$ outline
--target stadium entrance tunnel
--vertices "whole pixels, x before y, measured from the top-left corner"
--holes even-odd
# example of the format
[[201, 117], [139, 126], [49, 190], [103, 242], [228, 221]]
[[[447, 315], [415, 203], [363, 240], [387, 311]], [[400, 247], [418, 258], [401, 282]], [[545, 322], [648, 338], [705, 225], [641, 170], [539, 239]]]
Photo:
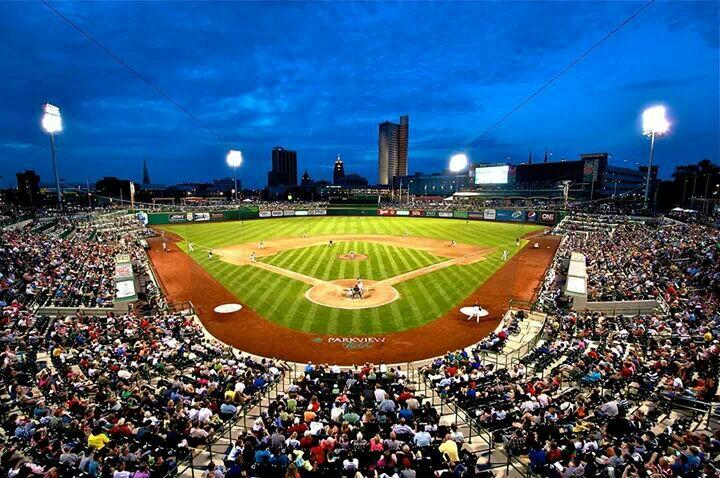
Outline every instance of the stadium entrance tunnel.
[[361, 298], [357, 294], [353, 295], [352, 290], [356, 283], [356, 279], [341, 279], [315, 285], [306, 292], [305, 297], [310, 301], [319, 305], [332, 308], [349, 309], [364, 309], [378, 307], [388, 304], [398, 299], [400, 296], [399, 292], [392, 286], [384, 283], [366, 280], [363, 281], [364, 290]]

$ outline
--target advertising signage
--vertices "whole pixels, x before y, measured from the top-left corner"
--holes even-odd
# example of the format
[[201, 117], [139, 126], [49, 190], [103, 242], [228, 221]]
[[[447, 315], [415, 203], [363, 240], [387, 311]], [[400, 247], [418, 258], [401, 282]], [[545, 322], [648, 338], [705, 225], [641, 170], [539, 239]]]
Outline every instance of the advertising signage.
[[555, 222], [555, 212], [541, 212], [540, 215], [540, 222], [547, 224], [554, 224]]

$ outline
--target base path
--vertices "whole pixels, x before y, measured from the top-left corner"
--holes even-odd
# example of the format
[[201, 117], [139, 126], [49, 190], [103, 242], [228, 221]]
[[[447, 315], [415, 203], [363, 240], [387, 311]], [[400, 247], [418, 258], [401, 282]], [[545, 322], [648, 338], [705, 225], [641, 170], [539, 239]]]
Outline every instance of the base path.
[[[267, 320], [245, 304], [239, 312], [221, 315], [213, 310], [217, 305], [235, 302], [239, 300], [189, 256], [179, 249], [175, 243], [177, 238], [167, 233], [169, 253], [161, 252], [161, 238], [151, 238], [149, 255], [164, 291], [170, 302], [191, 301], [205, 327], [216, 338], [249, 353], [299, 362], [332, 363], [347, 365], [367, 362], [401, 363], [429, 358], [473, 344], [494, 330], [507, 308], [510, 298], [528, 301], [532, 299], [559, 244], [559, 237], [538, 235], [532, 242], [538, 242], [540, 247], [535, 249], [530, 245], [525, 246], [469, 296], [440, 318], [421, 326], [400, 332], [375, 336], [335, 336], [306, 333], [284, 327]], [[479, 323], [469, 322], [459, 309], [476, 302], [490, 313]]]

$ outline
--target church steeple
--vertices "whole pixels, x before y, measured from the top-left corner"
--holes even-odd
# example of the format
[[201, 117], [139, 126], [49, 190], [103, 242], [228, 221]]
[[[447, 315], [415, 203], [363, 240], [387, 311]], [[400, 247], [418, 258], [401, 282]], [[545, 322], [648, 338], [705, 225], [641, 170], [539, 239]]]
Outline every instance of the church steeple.
[[143, 185], [147, 185], [151, 183], [151, 182], [147, 165], [145, 158], [143, 161], [143, 178], [142, 183]]

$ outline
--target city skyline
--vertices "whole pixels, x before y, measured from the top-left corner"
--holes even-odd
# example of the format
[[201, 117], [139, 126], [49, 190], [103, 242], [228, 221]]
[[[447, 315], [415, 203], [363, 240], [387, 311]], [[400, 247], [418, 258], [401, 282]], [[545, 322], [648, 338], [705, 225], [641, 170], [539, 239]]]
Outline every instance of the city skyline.
[[[659, 140], [654, 158], [665, 178], [675, 165], [707, 158], [718, 163], [720, 150], [718, 5], [711, 3], [654, 3], [556, 82], [470, 148], [468, 144], [560, 70], [643, 5], [637, 2], [556, 4], [539, 2], [532, 4], [212, 4], [169, 4], [57, 3], [55, 7], [169, 95], [243, 153], [244, 161], [237, 174], [249, 188], [263, 186], [270, 166], [272, 145], [283, 144], [297, 152], [302, 167], [314, 178], [331, 179], [334, 155], [339, 151], [352, 170], [377, 182], [377, 123], [406, 114], [413, 116], [413, 132], [409, 140], [409, 173], [441, 171], [452, 153], [465, 149], [473, 162], [523, 161], [532, 150], [537, 157], [548, 147], [554, 161], [593, 151], [610, 151], [613, 164], [633, 168], [646, 162], [649, 145], [638, 127], [643, 108], [656, 103], [667, 104], [672, 124], [670, 134]], [[113, 176], [141, 179], [138, 165], [146, 157], [154, 183], [170, 184], [232, 175], [223, 160], [229, 148], [99, 49], [42, 4], [3, 3], [0, 10], [6, 28], [1, 33], [5, 84], [0, 122], [0, 171], [4, 188], [19, 170], [34, 169], [44, 178], [52, 178], [48, 139], [39, 126], [41, 104], [48, 101], [61, 107], [64, 130], [56, 135], [60, 176], [73, 183]], [[255, 18], [257, 29], [241, 29], [242, 18]], [[310, 32], [300, 26], [309, 22], [324, 26]], [[394, 39], [397, 34], [406, 38], [399, 46]], [[235, 40], [241, 31], [242, 47]], [[289, 33], [278, 39], [277, 31]]]

